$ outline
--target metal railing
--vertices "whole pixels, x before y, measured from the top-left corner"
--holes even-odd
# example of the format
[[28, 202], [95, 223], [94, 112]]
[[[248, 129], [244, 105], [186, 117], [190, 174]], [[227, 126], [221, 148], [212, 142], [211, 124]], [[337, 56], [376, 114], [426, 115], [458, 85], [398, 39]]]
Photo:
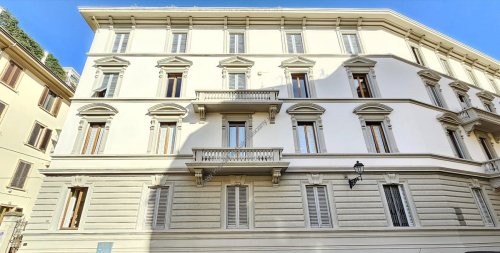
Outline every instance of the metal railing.
[[458, 114], [460, 118], [465, 123], [479, 119], [479, 118], [492, 121], [499, 121], [500, 116], [494, 113], [486, 111], [473, 107], [469, 107], [459, 112]]
[[281, 160], [282, 154], [282, 148], [193, 148], [195, 162], [212, 162], [216, 163], [221, 162], [277, 162]]
[[279, 91], [275, 90], [254, 90], [241, 89], [237, 90], [208, 90], [196, 91], [196, 100], [207, 101], [213, 100], [214, 101], [260, 101], [265, 102], [278, 100], [278, 95]]

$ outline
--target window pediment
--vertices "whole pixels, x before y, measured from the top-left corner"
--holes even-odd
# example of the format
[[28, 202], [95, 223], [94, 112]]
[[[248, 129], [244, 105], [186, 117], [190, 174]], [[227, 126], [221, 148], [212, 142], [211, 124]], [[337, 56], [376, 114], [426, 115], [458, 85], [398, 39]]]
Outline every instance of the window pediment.
[[448, 85], [454, 89], [465, 92], [466, 92], [471, 88], [468, 85], [460, 81], [455, 81], [451, 83]]
[[78, 111], [80, 115], [93, 115], [108, 116], [112, 116], [118, 113], [118, 110], [114, 107], [110, 105], [102, 103], [94, 103], [92, 104], [86, 105], [79, 108]]
[[353, 111], [353, 113], [360, 115], [372, 114], [376, 114], [381, 115], [389, 114], [394, 110], [390, 107], [379, 103], [367, 103], [356, 107]]
[[281, 67], [313, 67], [315, 63], [315, 61], [313, 61], [304, 57], [298, 56], [296, 56], [283, 61], [282, 60]]
[[157, 63], [157, 67], [190, 67], [193, 63], [193, 62], [188, 60], [181, 57], [175, 56], [171, 56], [173, 57], [169, 57], [159, 60]]
[[346, 67], [365, 67], [371, 68], [375, 66], [377, 62], [373, 60], [364, 57], [358, 56], [356, 57], [354, 57], [344, 62], [343, 66]]
[[437, 72], [430, 70], [422, 70], [418, 72], [417, 73], [420, 77], [426, 81], [438, 82], [441, 78], [441, 77]]
[[478, 96], [478, 97], [488, 101], [492, 101], [495, 98], [493, 94], [487, 91], [482, 91], [475, 94]]
[[125, 67], [129, 65], [130, 63], [130, 62], [119, 57], [113, 56], [109, 57], [107, 57], [96, 60], [95, 61], [95, 66], [100, 67]]
[[240, 56], [234, 56], [220, 61], [219, 64], [220, 67], [251, 67], [254, 65], [254, 61], [252, 61]]
[[437, 119], [443, 123], [445, 123], [457, 126], [461, 124], [461, 120], [455, 115], [451, 113], [444, 113], [437, 117]]
[[176, 115], [178, 116], [186, 114], [187, 112], [186, 108], [183, 107], [179, 105], [171, 103], [163, 103], [161, 104], [155, 105], [148, 109], [148, 114], [151, 115]]
[[294, 105], [293, 105], [287, 109], [287, 113], [290, 114], [323, 114], [325, 111], [326, 110], [322, 107], [318, 105], [311, 103], [299, 103]]

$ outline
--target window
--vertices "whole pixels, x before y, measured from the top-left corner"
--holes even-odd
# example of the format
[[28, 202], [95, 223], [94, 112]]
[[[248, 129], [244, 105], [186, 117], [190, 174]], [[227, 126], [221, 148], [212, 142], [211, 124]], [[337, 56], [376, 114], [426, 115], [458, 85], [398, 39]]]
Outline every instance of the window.
[[160, 154], [173, 154], [175, 149], [176, 125], [176, 123], [172, 122], [163, 122], [165, 123], [160, 123], [160, 125], [158, 135], [157, 153]]
[[488, 160], [492, 160], [492, 159], [496, 158], [496, 155], [494, 153], [493, 149], [486, 138], [484, 137], [479, 137], [478, 139], [481, 146]]
[[441, 94], [438, 87], [436, 85], [430, 84], [426, 84], [426, 88], [428, 92], [430, 95], [432, 103], [437, 106], [444, 108], [445, 107], [440, 94]]
[[1, 119], [6, 108], [6, 104], [4, 104], [4, 103], [0, 101], [0, 119]]
[[301, 33], [287, 33], [286, 35], [287, 41], [288, 53], [304, 53], [304, 47]]
[[457, 130], [447, 129], [446, 130], [448, 137], [453, 149], [453, 151], [457, 157], [464, 159], [466, 158], [465, 155], [463, 147], [458, 135]]
[[488, 102], [483, 102], [484, 108], [489, 112], [490, 112], [494, 113], [495, 111], [493, 108], [492, 104]]
[[70, 191], [64, 211], [62, 223], [61, 225], [61, 229], [77, 229], [80, 225], [81, 218], [83, 211], [85, 200], [87, 193], [87, 188], [79, 187], [70, 188]]
[[31, 146], [41, 150], [41, 151], [45, 151], [47, 147], [52, 136], [52, 130], [49, 129], [42, 125], [37, 122], [36, 122], [33, 128], [27, 143]]
[[180, 97], [182, 88], [182, 74], [180, 73], [168, 73], [168, 77], [166, 93], [166, 97]]
[[383, 187], [389, 211], [392, 221], [393, 226], [400, 227], [404, 227], [413, 226], [413, 219], [410, 211], [408, 202], [403, 185], [384, 185]]
[[166, 229], [167, 219], [167, 208], [168, 204], [169, 188], [164, 186], [160, 187], [153, 187], [149, 189], [149, 194], [147, 207], [146, 212], [146, 220], [145, 218], [146, 227], [155, 230], [161, 230]]
[[474, 74], [472, 69], [468, 68], [466, 68], [466, 71], [469, 78], [472, 83], [477, 86], [478, 84], [478, 82], [475, 75]]
[[101, 144], [103, 139], [105, 123], [90, 123], [85, 139], [83, 147], [81, 154], [87, 155], [91, 155], [96, 154], [99, 152]]
[[4, 216], [7, 212], [11, 212], [14, 211], [15, 208], [14, 207], [4, 206], [0, 206], [0, 223], [1, 225]]
[[55, 116], [56, 116], [60, 108], [62, 102], [60, 97], [59, 97], [52, 91], [46, 87], [45, 87], [44, 91], [41, 96], [38, 105], [48, 112]]
[[307, 202], [308, 211], [310, 227], [313, 228], [331, 228], [332, 224], [329, 205], [328, 202], [327, 191], [326, 186], [306, 186]]
[[173, 33], [172, 47], [171, 50], [172, 53], [185, 53], [186, 51], [187, 33]]
[[472, 188], [472, 192], [476, 203], [478, 207], [485, 226], [495, 226], [493, 218], [483, 196], [482, 191], [480, 188]]
[[228, 141], [229, 147], [238, 148], [247, 146], [246, 141], [246, 123], [244, 122], [229, 122], [229, 132]]
[[467, 95], [459, 93], [458, 92], [457, 96], [459, 100], [460, 104], [463, 109], [466, 109], [471, 107], [470, 101]]
[[229, 36], [230, 37], [229, 50], [230, 53], [245, 53], [245, 46], [244, 33], [230, 33]]
[[24, 161], [19, 161], [16, 171], [11, 180], [9, 187], [11, 187], [19, 189], [23, 189], [28, 176], [29, 172], [31, 168], [32, 164]]
[[351, 74], [353, 76], [355, 88], [357, 92], [359, 98], [371, 98], [373, 97], [368, 78], [367, 74], [355, 73]]
[[246, 74], [244, 73], [229, 73], [229, 81], [228, 85], [229, 89], [246, 89]]
[[249, 228], [248, 213], [248, 187], [240, 185], [238, 186], [228, 186], [227, 189], [227, 224], [226, 223], [227, 228]]
[[416, 63], [420, 65], [425, 66], [423, 60], [422, 56], [418, 47], [414, 46], [411, 46], [411, 50], [415, 59]]
[[15, 88], [17, 82], [21, 73], [22, 69], [21, 67], [12, 61], [10, 61], [1, 79], [2, 82], [6, 84], [12, 88]]
[[342, 34], [342, 36], [346, 53], [351, 54], [359, 54], [361, 53], [361, 49], [357, 34], [355, 33], [349, 33], [345, 34]]
[[315, 126], [314, 122], [298, 122], [297, 125], [297, 130], [300, 149], [300, 153], [318, 153], [317, 139], [316, 134]]
[[307, 75], [302, 73], [298, 74], [291, 74], [292, 80], [293, 89], [293, 93], [295, 98], [309, 98], [310, 96], [308, 88], [307, 79], [306, 80]]
[[497, 86], [493, 78], [488, 78], [489, 81], [491, 85], [498, 95], [499, 93], [500, 95], [500, 90]]
[[128, 33], [116, 33], [115, 35], [115, 39], [113, 45], [112, 52], [115, 53], [123, 53], [126, 51], [129, 37], [130, 34]]
[[442, 66], [446, 74], [453, 77], [453, 73], [449, 64], [448, 60], [444, 58], [440, 58], [442, 57], [439, 58]]
[[119, 77], [119, 73], [104, 73], [101, 85], [96, 89], [95, 88], [93, 97], [108, 98], [109, 98], [113, 97], [116, 89], [117, 82]]
[[369, 130], [372, 144], [375, 148], [376, 153], [390, 153], [389, 145], [388, 144], [384, 131], [383, 123], [381, 122], [366, 122], [366, 124]]

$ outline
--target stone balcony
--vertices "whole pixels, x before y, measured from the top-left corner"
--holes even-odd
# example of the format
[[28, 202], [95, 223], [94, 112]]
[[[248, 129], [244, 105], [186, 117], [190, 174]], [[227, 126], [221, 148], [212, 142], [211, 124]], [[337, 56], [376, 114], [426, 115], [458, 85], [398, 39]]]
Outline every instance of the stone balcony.
[[208, 181], [213, 177], [219, 175], [271, 175], [273, 184], [278, 184], [280, 176], [288, 167], [289, 163], [282, 160], [282, 154], [283, 148], [193, 148], [194, 158], [194, 162], [187, 162], [186, 165], [191, 172], [195, 174], [197, 185], [202, 186], [204, 181]]
[[205, 120], [207, 112], [216, 112], [229, 113], [233, 112], [237, 113], [242, 112], [246, 113], [263, 112], [269, 113], [269, 118], [271, 123], [274, 123], [275, 115], [281, 110], [282, 102], [278, 98], [279, 90], [256, 90], [240, 89], [238, 90], [200, 90], [196, 91], [196, 99], [193, 103], [194, 111], [200, 114], [200, 120]]
[[466, 132], [469, 133], [475, 130], [478, 130], [490, 133], [493, 135], [496, 141], [500, 141], [500, 115], [490, 112], [482, 110], [477, 108], [472, 107], [463, 110], [458, 113], [461, 120], [461, 124]]
[[494, 189], [499, 190], [500, 188], [500, 158], [496, 158], [485, 162], [482, 165], [486, 173], [490, 174], [490, 184]]

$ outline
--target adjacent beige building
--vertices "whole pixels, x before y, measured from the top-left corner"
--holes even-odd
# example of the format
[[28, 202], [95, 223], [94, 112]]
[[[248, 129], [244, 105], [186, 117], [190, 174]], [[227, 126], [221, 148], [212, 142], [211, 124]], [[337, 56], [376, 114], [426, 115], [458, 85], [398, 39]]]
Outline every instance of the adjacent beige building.
[[38, 170], [49, 167], [52, 153], [56, 144], [69, 108], [69, 100], [73, 95], [73, 91], [63, 81], [58, 78], [43, 64], [32, 55], [4, 30], [0, 28], [0, 163], [1, 167], [0, 180], [0, 224], [5, 213], [10, 212], [20, 212], [26, 217], [30, 216], [43, 177]]
[[[499, 65], [498, 61], [393, 11], [381, 9], [315, 9], [84, 7], [79, 12], [96, 33], [50, 167], [41, 170], [45, 177], [22, 242], [21, 253], [76, 252], [122, 253], [171, 252], [299, 252], [462, 253], [472, 251], [500, 251], [500, 144]], [[353, 168], [357, 160], [364, 164], [364, 172], [357, 174]]]

